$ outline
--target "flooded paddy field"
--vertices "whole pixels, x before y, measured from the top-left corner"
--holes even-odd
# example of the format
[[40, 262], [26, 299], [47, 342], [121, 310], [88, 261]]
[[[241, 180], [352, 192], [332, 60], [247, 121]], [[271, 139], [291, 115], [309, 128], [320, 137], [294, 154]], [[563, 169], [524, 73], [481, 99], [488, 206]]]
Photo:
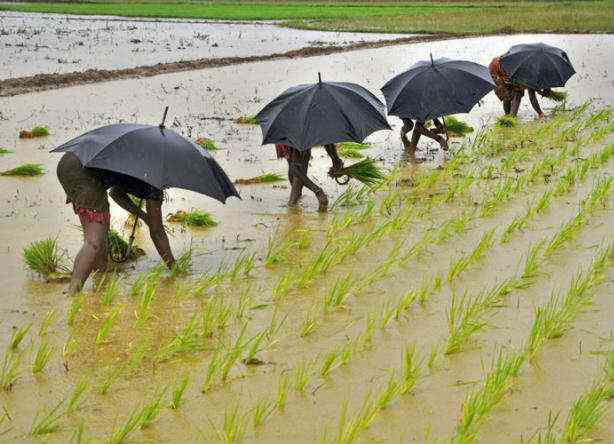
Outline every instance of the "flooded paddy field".
[[342, 47], [362, 42], [372, 42], [402, 37], [395, 34], [374, 34], [335, 32], [300, 31], [279, 27], [272, 23], [249, 23], [148, 19], [131, 19], [109, 16], [69, 16], [54, 14], [28, 14], [12, 12], [0, 12], [0, 79], [29, 76], [42, 73], [66, 73], [91, 69], [118, 69], [205, 58], [244, 57], [256, 55], [266, 55], [311, 47], [333, 46]]
[[[448, 442], [521, 443], [546, 435], [549, 413], [560, 414], [551, 434], [572, 442], [588, 438], [614, 441], [612, 402], [598, 398], [606, 416], [593, 427], [573, 427], [572, 404], [603, 380], [612, 387], [603, 365], [614, 340], [613, 168], [613, 60], [606, 55], [614, 43], [613, 37], [528, 35], [466, 39], [355, 51], [323, 57], [266, 62], [110, 82], [0, 98], [0, 146], [13, 152], [0, 157], [0, 171], [27, 162], [44, 164], [46, 174], [33, 178], [0, 177], [0, 256], [3, 296], [0, 300], [0, 340], [6, 389], [0, 392], [5, 414], [0, 422], [0, 440], [65, 442], [73, 437], [92, 442]], [[329, 166], [323, 151], [315, 148], [310, 173], [338, 203], [325, 215], [317, 214], [315, 199], [307, 192], [298, 210], [287, 209], [288, 184], [239, 186], [243, 200], [230, 199], [226, 206], [190, 192], [169, 190], [164, 214], [192, 208], [210, 212], [219, 225], [200, 231], [168, 222], [173, 250], [177, 256], [191, 248], [191, 267], [176, 277], [156, 270], [158, 259], [144, 229], [136, 239], [147, 255], [118, 268], [119, 285], [88, 286], [82, 295], [70, 299], [62, 293], [66, 283], [46, 282], [25, 269], [20, 251], [32, 241], [56, 236], [69, 264], [81, 244], [81, 235], [54, 174], [58, 157], [48, 150], [90, 128], [119, 121], [157, 123], [165, 105], [170, 106], [168, 125], [185, 136], [213, 138], [219, 149], [213, 154], [233, 180], [271, 172], [285, 174], [286, 165], [275, 158], [273, 147], [260, 147], [260, 128], [235, 123], [238, 116], [255, 114], [266, 102], [290, 85], [314, 81], [319, 70], [325, 79], [358, 82], [376, 93], [387, 79], [428, 55], [466, 58], [485, 64], [515, 43], [541, 41], [565, 48], [579, 73], [568, 82], [568, 111], [555, 111], [545, 100], [546, 121], [534, 121], [527, 102], [523, 104], [517, 129], [495, 129], [493, 123], [501, 108], [493, 93], [464, 118], [480, 135], [453, 144], [451, 158], [445, 161], [428, 142], [419, 154], [426, 163], [406, 164], [398, 136], [399, 120], [389, 119], [394, 131], [373, 134], [367, 153], [391, 174], [376, 191], [338, 186], [325, 176]], [[46, 125], [52, 134], [41, 139], [19, 140], [19, 130]], [[127, 215], [113, 206], [112, 226], [122, 231]], [[33, 325], [13, 350], [9, 346], [16, 331]], [[51, 351], [40, 372], [39, 368], [48, 346]]]

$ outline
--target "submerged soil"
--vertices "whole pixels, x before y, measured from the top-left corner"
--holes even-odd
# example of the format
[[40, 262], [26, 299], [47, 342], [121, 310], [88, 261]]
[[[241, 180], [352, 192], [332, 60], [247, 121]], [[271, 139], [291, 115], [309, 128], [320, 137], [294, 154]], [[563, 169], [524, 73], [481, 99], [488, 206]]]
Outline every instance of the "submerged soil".
[[[317, 214], [315, 198], [307, 192], [298, 210], [287, 210], [288, 184], [239, 186], [243, 200], [231, 199], [226, 206], [190, 192], [169, 190], [164, 214], [195, 208], [211, 213], [219, 225], [205, 230], [188, 230], [171, 223], [173, 251], [193, 250], [193, 264], [188, 278], [165, 281], [157, 293], [151, 318], [142, 330], [134, 329], [134, 304], [125, 293], [138, 274], [159, 263], [145, 229], [138, 232], [138, 242], [148, 255], [121, 268], [124, 283], [114, 305], [122, 310], [105, 344], [94, 345], [98, 329], [109, 312], [90, 291], [74, 324], [67, 326], [67, 314], [72, 300], [61, 293], [65, 285], [44, 282], [24, 269], [20, 251], [31, 241], [55, 236], [71, 260], [81, 244], [81, 236], [54, 173], [58, 156], [47, 152], [54, 146], [93, 127], [122, 121], [157, 123], [165, 105], [170, 106], [168, 123], [186, 137], [211, 137], [221, 149], [213, 154], [232, 179], [250, 177], [272, 171], [285, 176], [286, 165], [275, 159], [273, 147], [260, 147], [260, 129], [234, 123], [235, 117], [255, 114], [266, 102], [291, 85], [313, 81], [319, 70], [326, 79], [359, 82], [375, 92], [388, 79], [427, 55], [464, 58], [485, 64], [513, 44], [540, 40], [566, 49], [578, 72], [566, 87], [572, 105], [594, 96], [596, 107], [614, 104], [611, 76], [614, 60], [606, 55], [614, 42], [613, 36], [564, 36], [530, 35], [451, 40], [329, 54], [323, 57], [265, 61], [79, 86], [0, 98], [0, 146], [15, 152], [0, 158], [0, 171], [26, 162], [43, 163], [48, 173], [36, 179], [2, 178], [0, 190], [0, 281], [4, 287], [0, 305], [0, 349], [4, 350], [14, 329], [34, 322], [18, 378], [11, 392], [0, 392], [0, 400], [12, 417], [0, 422], [0, 440], [31, 441], [26, 435], [38, 410], [52, 406], [83, 378], [91, 384], [80, 411], [61, 418], [59, 431], [40, 437], [47, 442], [66, 442], [81, 421], [85, 426], [85, 435], [101, 441], [123, 423], [133, 408], [153, 398], [156, 392], [186, 374], [191, 378], [182, 410], [165, 409], [149, 428], [134, 431], [127, 442], [193, 442], [216, 439], [210, 423], [220, 429], [225, 410], [235, 405], [246, 411], [261, 397], [274, 397], [279, 380], [302, 362], [310, 362], [363, 330], [368, 312], [380, 312], [385, 304], [439, 271], [445, 272], [453, 258], [468, 252], [487, 229], [504, 227], [545, 189], [546, 183], [509, 201], [495, 216], [478, 220], [448, 242], [430, 246], [425, 254], [347, 301], [345, 307], [322, 314], [322, 299], [336, 280], [349, 274], [364, 276], [383, 261], [396, 241], [393, 235], [339, 264], [305, 289], [292, 291], [285, 300], [272, 302], [272, 289], [280, 275], [320, 252], [333, 219], [344, 215], [341, 207], [326, 215]], [[418, 306], [374, 334], [373, 345], [324, 378], [313, 377], [303, 395], [291, 390], [285, 408], [276, 412], [255, 432], [248, 423], [246, 442], [315, 442], [327, 424], [332, 438], [345, 399], [354, 413], [367, 393], [380, 388], [389, 377], [389, 367], [399, 368], [402, 349], [413, 342], [423, 357], [446, 336], [446, 309], [453, 294], [474, 293], [513, 273], [529, 244], [555, 232], [572, 214], [597, 177], [614, 175], [613, 159], [568, 194], [555, 200], [550, 210], [506, 244], [498, 243], [454, 285], [445, 284], [423, 307]], [[598, 211], [574, 241], [547, 263], [532, 288], [514, 293], [489, 321], [491, 325], [458, 354], [440, 357], [413, 391], [382, 411], [358, 441], [431, 442], [445, 440], [454, 432], [463, 400], [478, 384], [498, 347], [519, 347], [532, 323], [534, 307], [546, 302], [551, 292], [566, 288], [570, 276], [593, 256], [597, 246], [612, 239], [614, 199], [610, 196], [608, 209]], [[524, 442], [545, 424], [549, 410], [561, 411], [561, 424], [569, 407], [601, 370], [604, 351], [612, 348], [614, 274], [611, 267], [595, 292], [594, 305], [574, 322], [572, 331], [546, 345], [535, 361], [524, 367], [518, 382], [483, 424], [477, 441], [487, 443]], [[246, 288], [254, 298], [244, 318], [230, 319], [229, 334], [207, 343], [205, 348], [159, 362], [148, 355], [132, 370], [125, 370], [104, 396], [96, 389], [138, 349], [166, 343], [196, 315], [199, 319], [204, 299], [191, 297], [182, 290], [198, 275], [242, 254], [255, 254], [256, 264], [250, 278], [242, 278], [217, 291], [235, 308]], [[216, 347], [237, 336], [245, 320], [250, 335], [268, 326], [274, 318], [285, 319], [276, 340], [257, 353], [264, 366], [234, 366], [229, 382], [204, 395], [199, 391]], [[431, 143], [421, 142], [423, 164], [405, 164], [398, 133], [399, 120], [390, 119], [395, 131], [377, 133], [368, 139], [374, 147], [364, 152], [386, 168], [400, 167], [409, 178], [441, 163], [443, 159]], [[308, 231], [312, 245], [273, 268], [263, 266], [269, 235], [298, 228]], [[49, 309], [56, 311], [48, 338], [56, 349], [43, 374], [33, 376], [28, 366], [39, 343], [38, 328]], [[437, 223], [474, 204], [462, 199], [436, 207], [426, 220], [418, 219], [399, 234], [415, 240]], [[348, 189], [327, 179], [328, 161], [323, 151], [315, 149], [310, 173], [333, 199]], [[492, 124], [501, 107], [492, 93], [470, 115], [460, 117], [477, 128]], [[51, 135], [44, 139], [19, 140], [19, 130], [48, 125]], [[614, 439], [611, 411], [592, 436], [608, 442]], [[314, 333], [302, 339], [298, 334], [306, 313], [313, 311], [318, 325]], [[372, 220], [349, 229], [358, 233], [368, 232], [385, 214], [378, 203]], [[113, 205], [112, 225], [121, 231], [127, 215]], [[532, 121], [533, 115], [525, 100], [519, 118]], [[583, 146], [582, 157], [611, 141], [611, 137], [597, 146]], [[543, 101], [548, 114], [554, 104]]]

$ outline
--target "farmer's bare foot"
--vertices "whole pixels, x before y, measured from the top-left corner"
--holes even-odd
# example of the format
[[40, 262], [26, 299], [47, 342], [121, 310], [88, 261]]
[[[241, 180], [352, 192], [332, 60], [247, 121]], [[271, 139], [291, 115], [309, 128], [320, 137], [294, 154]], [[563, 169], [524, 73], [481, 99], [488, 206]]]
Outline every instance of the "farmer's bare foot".
[[318, 210], [321, 212], [326, 212], [328, 208], [328, 198], [324, 192], [322, 191], [315, 193], [319, 203], [319, 207]]

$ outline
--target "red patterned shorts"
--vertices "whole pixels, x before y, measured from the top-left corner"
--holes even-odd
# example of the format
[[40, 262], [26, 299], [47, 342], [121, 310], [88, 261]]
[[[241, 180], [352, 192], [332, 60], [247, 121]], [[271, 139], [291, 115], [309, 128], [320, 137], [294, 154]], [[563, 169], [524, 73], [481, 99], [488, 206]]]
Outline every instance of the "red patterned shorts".
[[82, 222], [98, 223], [106, 225], [110, 224], [110, 212], [102, 212], [84, 208], [77, 207], [73, 205], [73, 210], [79, 217]]

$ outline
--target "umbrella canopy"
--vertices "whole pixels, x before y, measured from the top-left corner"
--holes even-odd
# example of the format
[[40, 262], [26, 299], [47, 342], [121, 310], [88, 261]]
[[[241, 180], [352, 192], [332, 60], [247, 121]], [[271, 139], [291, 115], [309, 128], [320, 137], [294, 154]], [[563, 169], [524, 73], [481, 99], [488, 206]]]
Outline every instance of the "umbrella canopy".
[[257, 114], [256, 118], [261, 127], [263, 135], [263, 144], [276, 143], [285, 144], [300, 150], [307, 150], [314, 146], [347, 141], [362, 142], [367, 136], [376, 131], [390, 128], [386, 118], [384, 104], [370, 92], [357, 84], [340, 82], [320, 82], [313, 84], [305, 84], [290, 88], [268, 104]]
[[478, 64], [473, 62], [443, 58], [428, 61], [419, 61], [408, 70], [389, 80], [381, 89], [385, 97], [389, 115], [413, 119], [424, 122], [435, 118], [452, 114], [469, 112], [479, 100], [494, 88], [494, 84], [487, 67]]
[[562, 87], [575, 72], [573, 67], [565, 51], [543, 43], [523, 44], [512, 46], [500, 59], [501, 66], [513, 83], [523, 85], [536, 90], [555, 87]]
[[139, 124], [114, 124], [93, 130], [75, 138], [56, 148], [51, 152], [72, 152], [78, 157], [84, 167], [102, 169], [124, 174], [141, 180], [159, 189], [175, 187], [190, 190], [204, 194], [223, 202], [230, 196], [239, 196], [233, 184], [222, 169], [207, 151], [173, 131], [164, 127]]

